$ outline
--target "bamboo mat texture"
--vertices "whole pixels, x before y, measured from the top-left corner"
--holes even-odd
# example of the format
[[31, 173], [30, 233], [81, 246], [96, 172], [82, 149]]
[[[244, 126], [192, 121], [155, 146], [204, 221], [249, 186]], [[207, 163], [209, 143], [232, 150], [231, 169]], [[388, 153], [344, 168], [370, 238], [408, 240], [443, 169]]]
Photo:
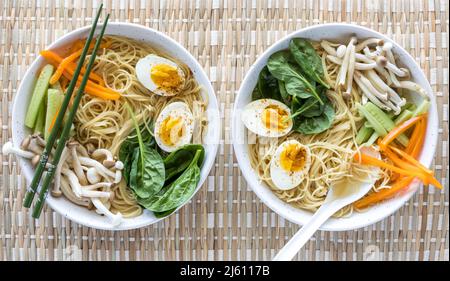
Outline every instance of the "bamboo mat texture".
[[[170, 218], [151, 226], [135, 230], [116, 232], [95, 230], [74, 223], [46, 208], [39, 220], [32, 220], [29, 211], [21, 207], [26, 183], [15, 157], [2, 155], [0, 186], [0, 260], [270, 260], [297, 230], [298, 226], [288, 222], [269, 210], [255, 195], [245, 181], [237, 165], [231, 142], [230, 123], [234, 98], [247, 70], [263, 51], [283, 36], [307, 26], [333, 22], [343, 22], [359, 24], [384, 33], [398, 42], [415, 58], [425, 72], [437, 97], [439, 120], [439, 140], [433, 166], [436, 176], [446, 187], [442, 190], [421, 188], [409, 202], [393, 215], [374, 225], [353, 231], [341, 232], [317, 232], [297, 256], [297, 260], [449, 260], [448, 112], [449, 96], [448, 72], [449, 68], [448, 30], [449, 4], [446, 0], [380, 1], [363, 0], [345, 1], [332, 0], [234, 1], [219, 0], [209, 1], [128, 1], [105, 0], [104, 4], [111, 17], [110, 21], [138, 23], [164, 32], [185, 46], [198, 60], [209, 76], [220, 104], [222, 123], [222, 138], [216, 162], [207, 181], [191, 202]], [[60, 36], [77, 28], [91, 24], [98, 4], [93, 1], [21, 1], [1, 0], [0, 5], [0, 125], [1, 144], [11, 139], [11, 106], [21, 78], [40, 50]]]

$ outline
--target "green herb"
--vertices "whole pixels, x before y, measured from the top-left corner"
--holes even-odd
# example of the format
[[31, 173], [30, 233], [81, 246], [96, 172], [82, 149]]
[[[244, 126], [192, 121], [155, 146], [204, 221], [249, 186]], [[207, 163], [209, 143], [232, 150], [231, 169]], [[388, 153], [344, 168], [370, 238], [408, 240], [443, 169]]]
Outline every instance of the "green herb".
[[292, 101], [292, 96], [288, 94], [287, 90], [286, 92], [285, 83], [282, 81], [278, 81], [278, 83], [280, 94], [283, 100], [283, 101], [286, 105], [290, 106]]
[[274, 99], [282, 101], [278, 84], [278, 80], [271, 74], [266, 65], [261, 71], [259, 75], [258, 81], [254, 91], [252, 95], [252, 100], [267, 98]]
[[[128, 185], [136, 194], [139, 198], [149, 198], [158, 193], [164, 185], [165, 179], [165, 170], [163, 160], [156, 150], [150, 147], [149, 143], [144, 144], [140, 129], [135, 117], [131, 109], [127, 103], [126, 107], [130, 114], [134, 124], [137, 138], [138, 140], [138, 147], [133, 148], [133, 152], [132, 159], [126, 159], [124, 163], [128, 165], [124, 172], [129, 172], [128, 179]], [[124, 152], [120, 153], [124, 158]], [[130, 163], [131, 161], [131, 167], [128, 167]], [[131, 151], [129, 147], [127, 151]]]
[[277, 79], [285, 82], [285, 86], [287, 93], [293, 96], [297, 96], [301, 98], [308, 98], [312, 96], [318, 100], [321, 105], [323, 102], [316, 91], [315, 86], [308, 81], [301, 73], [299, 67], [289, 62], [289, 55], [284, 51], [279, 52], [275, 53], [269, 58], [267, 66], [271, 74]]
[[162, 190], [156, 195], [148, 199], [142, 199], [138, 198], [138, 202], [147, 209], [156, 212], [164, 212], [172, 210], [185, 203], [191, 196], [194, 192], [200, 179], [199, 159], [203, 153], [201, 148], [200, 150], [196, 150], [195, 155], [190, 164], [180, 176], [168, 186]]
[[328, 129], [331, 125], [334, 119], [335, 113], [334, 108], [327, 98], [325, 102], [323, 111], [320, 116], [312, 117], [305, 117], [301, 116], [294, 119], [294, 130], [303, 134], [317, 134], [322, 132]]
[[328, 89], [331, 87], [323, 80], [324, 72], [321, 59], [317, 54], [314, 48], [309, 41], [302, 38], [296, 38], [292, 39], [289, 45], [289, 48], [295, 60], [305, 74], [311, 79], [319, 83]]
[[203, 161], [204, 155], [204, 150], [202, 145], [194, 144], [189, 144], [183, 146], [176, 150], [170, 153], [164, 160], [165, 171], [166, 177], [166, 182], [175, 177], [180, 175], [190, 164], [196, 153], [200, 149], [201, 153], [198, 159], [198, 166], [200, 166]]

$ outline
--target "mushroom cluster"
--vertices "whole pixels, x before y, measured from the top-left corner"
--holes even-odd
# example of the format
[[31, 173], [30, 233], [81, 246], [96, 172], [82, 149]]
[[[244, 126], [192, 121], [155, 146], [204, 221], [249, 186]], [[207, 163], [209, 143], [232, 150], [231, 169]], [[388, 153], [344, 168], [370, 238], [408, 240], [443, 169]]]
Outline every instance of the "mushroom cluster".
[[398, 67], [392, 50], [393, 44], [377, 38], [369, 38], [359, 43], [356, 37], [352, 37], [347, 45], [336, 44], [326, 41], [321, 41], [321, 47], [326, 51], [326, 59], [335, 64], [340, 66], [334, 88], [348, 99], [354, 81], [363, 94], [363, 104], [369, 100], [380, 108], [386, 111], [392, 111], [396, 115], [400, 113], [402, 106], [406, 103], [406, 99], [399, 97], [398, 90], [405, 89], [419, 93], [423, 97], [428, 99], [427, 92], [417, 84], [409, 80], [410, 74], [409, 69]]
[[[63, 194], [67, 199], [76, 204], [91, 209], [95, 208], [97, 213], [107, 216], [111, 221], [113, 225], [117, 225], [121, 223], [122, 217], [121, 213], [113, 214], [109, 209], [115, 193], [112, 190], [113, 185], [118, 184], [122, 179], [123, 163], [115, 159], [109, 150], [100, 148], [98, 149], [90, 145], [85, 147], [76, 141], [70, 139], [67, 143], [63, 151], [58, 165], [56, 168], [53, 186], [50, 192], [53, 197], [61, 197]], [[19, 148], [14, 146], [10, 141], [3, 146], [3, 154], [6, 155], [12, 153], [22, 158], [29, 159], [33, 167], [37, 166], [46, 143], [44, 139], [38, 134], [34, 134], [24, 138]], [[47, 167], [51, 164], [47, 163]]]

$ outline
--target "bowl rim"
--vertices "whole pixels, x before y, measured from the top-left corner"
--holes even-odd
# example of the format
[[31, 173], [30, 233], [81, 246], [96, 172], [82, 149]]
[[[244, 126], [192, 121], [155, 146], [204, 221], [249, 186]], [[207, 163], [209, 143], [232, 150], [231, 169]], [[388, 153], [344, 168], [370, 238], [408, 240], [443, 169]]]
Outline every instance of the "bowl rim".
[[[66, 218], [81, 225], [102, 230], [128, 230], [141, 228], [156, 223], [177, 213], [178, 210], [188, 204], [197, 193], [205, 182], [214, 164], [219, 147], [221, 126], [218, 101], [213, 88], [209, 77], [197, 59], [183, 46], [174, 39], [162, 32], [146, 26], [134, 23], [120, 22], [110, 22], [106, 28], [105, 35], [115, 33], [109, 29], [120, 28], [128, 28], [142, 31], [165, 41], [172, 45], [174, 52], [178, 52], [185, 58], [179, 60], [190, 61], [196, 70], [190, 69], [204, 79], [206, 83], [202, 83], [203, 91], [208, 98], [208, 105], [206, 109], [211, 114], [209, 121], [208, 131], [207, 135], [210, 136], [205, 142], [210, 148], [201, 168], [201, 177], [194, 192], [188, 200], [168, 216], [161, 218], [155, 218], [152, 222], [150, 217], [142, 222], [124, 226], [123, 224], [116, 226], [100, 226], [86, 219], [81, 219], [74, 213], [64, 211], [75, 204], [64, 198], [66, 202], [63, 208], [55, 206], [56, 199], [51, 196], [47, 196], [46, 202], [50, 208]], [[11, 115], [12, 142], [16, 146], [20, 144], [17, 134], [17, 122], [13, 122], [16, 118], [18, 107], [22, 106], [19, 102], [18, 98], [24, 89], [24, 81], [33, 78], [32, 70], [44, 60], [39, 54], [28, 67], [21, 80], [13, 101]], [[90, 30], [93, 25], [88, 25], [73, 30], [65, 34], [53, 41], [46, 48], [51, 49], [56, 47], [59, 48], [65, 45], [64, 41], [70, 42], [80, 34], [84, 34]], [[28, 168], [24, 167], [26, 161], [22, 159], [17, 158], [21, 169], [26, 179], [27, 185], [31, 180]], [[99, 23], [94, 34], [97, 34], [103, 23]], [[144, 208], [144, 212], [138, 217], [143, 216], [147, 212]], [[19, 126], [23, 126], [22, 121]]]
[[[234, 103], [231, 132], [234, 151], [238, 164], [247, 183], [260, 200], [274, 212], [283, 218], [293, 223], [304, 226], [315, 213], [294, 207], [278, 198], [268, 198], [265, 194], [268, 188], [264, 183], [256, 182], [254, 179], [255, 172], [249, 163], [245, 159], [244, 152], [249, 148], [242, 148], [243, 145], [239, 144], [239, 129], [237, 125], [242, 122], [238, 113], [239, 105], [238, 101], [241, 96], [250, 95], [252, 92], [244, 93], [244, 89], [256, 75], [256, 68], [271, 54], [281, 49], [280, 46], [287, 40], [298, 37], [302, 37], [302, 34], [316, 30], [329, 27], [338, 27], [347, 28], [350, 35], [353, 32], [359, 31], [371, 33], [375, 36], [393, 44], [394, 48], [400, 50], [405, 57], [403, 60], [409, 61], [418, 71], [413, 74], [420, 76], [421, 80], [426, 81], [423, 86], [430, 98], [431, 105], [429, 113], [433, 115], [433, 120], [438, 120], [436, 105], [436, 99], [429, 82], [421, 67], [417, 63], [410, 53], [392, 39], [370, 28], [354, 24], [342, 23], [327, 23], [306, 27], [292, 32], [281, 38], [271, 45], [261, 54], [257, 58], [248, 69], [235, 98]], [[362, 228], [376, 223], [393, 214], [407, 202], [412, 197], [422, 184], [416, 178], [409, 186], [406, 192], [394, 198], [397, 200], [386, 210], [377, 212], [377, 216], [373, 218], [364, 220], [351, 220], [352, 216], [341, 218], [331, 218], [318, 229], [326, 231], [344, 231]], [[429, 146], [422, 149], [422, 153], [426, 148], [430, 155], [425, 161], [421, 161], [424, 166], [429, 167], [433, 160], [438, 140], [438, 134], [436, 133]], [[438, 125], [430, 123], [432, 118], [429, 118], [427, 124], [430, 129], [433, 125], [437, 132]], [[383, 206], [392, 201], [392, 198], [377, 205], [378, 207]], [[308, 219], [302, 219], [303, 215], [298, 217], [299, 213], [308, 214]], [[368, 208], [371, 209], [376, 206]]]

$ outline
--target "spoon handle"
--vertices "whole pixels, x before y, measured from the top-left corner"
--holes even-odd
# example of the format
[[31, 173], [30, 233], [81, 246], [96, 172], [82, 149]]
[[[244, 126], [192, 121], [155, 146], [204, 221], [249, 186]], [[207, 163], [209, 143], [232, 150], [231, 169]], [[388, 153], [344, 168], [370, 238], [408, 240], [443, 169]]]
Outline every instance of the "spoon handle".
[[302, 227], [285, 245], [273, 259], [275, 261], [291, 261], [298, 252], [302, 247], [312, 236], [325, 221], [334, 214], [336, 210], [333, 207], [334, 204], [324, 204], [318, 209], [309, 222]]

